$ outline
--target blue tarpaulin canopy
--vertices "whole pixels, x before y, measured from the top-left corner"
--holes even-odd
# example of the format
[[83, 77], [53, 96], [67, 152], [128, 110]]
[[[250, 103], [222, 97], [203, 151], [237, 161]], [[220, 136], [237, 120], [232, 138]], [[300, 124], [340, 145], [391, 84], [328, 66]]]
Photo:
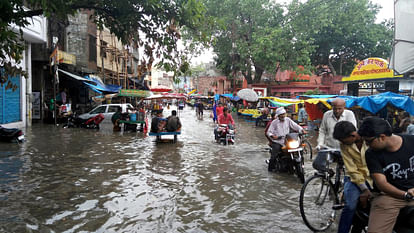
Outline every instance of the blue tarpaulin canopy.
[[[406, 111], [412, 115], [414, 115], [414, 102], [407, 96], [401, 95], [394, 93], [390, 92], [386, 92], [375, 95], [359, 97], [354, 98], [350, 97], [343, 97], [346, 102], [346, 107], [349, 108], [356, 106], [359, 106], [368, 111], [374, 114], [378, 113], [382, 109], [388, 104], [390, 104], [398, 108], [402, 109]], [[334, 99], [329, 99], [328, 102], [330, 102]]]
[[233, 94], [216, 94], [215, 97], [215, 101], [219, 100], [220, 97], [223, 97], [230, 98], [230, 100], [237, 101], [241, 99], [237, 96], [233, 96]]
[[113, 93], [118, 93], [119, 91], [122, 87], [118, 85], [106, 84], [103, 83], [101, 79], [97, 76], [91, 75], [87, 76], [84, 76], [84, 78], [89, 80], [91, 82], [82, 82], [94, 91], [98, 93], [108, 94]]

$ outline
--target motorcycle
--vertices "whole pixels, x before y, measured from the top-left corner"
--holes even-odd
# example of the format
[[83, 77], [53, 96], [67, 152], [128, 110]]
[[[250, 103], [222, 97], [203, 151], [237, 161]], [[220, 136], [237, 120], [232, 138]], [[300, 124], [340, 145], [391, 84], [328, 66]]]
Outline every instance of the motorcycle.
[[[305, 144], [303, 144], [301, 134], [297, 133], [290, 133], [285, 136], [285, 141], [284, 145], [281, 150], [281, 153], [275, 158], [271, 156], [271, 159], [266, 161], [268, 164], [268, 170], [270, 171], [274, 169], [277, 171], [286, 171], [290, 174], [296, 174], [300, 181], [304, 183], [305, 179], [304, 170], [304, 159], [303, 155]], [[272, 156], [272, 149], [270, 149], [270, 153]]]
[[5, 128], [1, 126], [0, 127], [0, 141], [9, 142], [17, 142], [19, 143], [24, 141], [24, 136], [23, 131], [17, 128]]
[[66, 124], [62, 126], [65, 128], [80, 128], [95, 129], [99, 129], [99, 125], [104, 119], [105, 118], [103, 114], [101, 113], [97, 115], [88, 119], [83, 119], [76, 116], [78, 115], [74, 114], [73, 115], [68, 117], [68, 120]]
[[[414, 229], [414, 206], [406, 206], [400, 210], [396, 223], [393, 230], [393, 233], [413, 233]], [[370, 207], [363, 208], [362, 205], [358, 204], [354, 218], [352, 224], [351, 233], [358, 233], [367, 232], [367, 228], [368, 224]]]
[[235, 132], [233, 128], [232, 130], [227, 124], [219, 124], [216, 129], [216, 132], [215, 139], [217, 143], [222, 143], [225, 144], [223, 145], [234, 144], [235, 140], [234, 141], [235, 136]]

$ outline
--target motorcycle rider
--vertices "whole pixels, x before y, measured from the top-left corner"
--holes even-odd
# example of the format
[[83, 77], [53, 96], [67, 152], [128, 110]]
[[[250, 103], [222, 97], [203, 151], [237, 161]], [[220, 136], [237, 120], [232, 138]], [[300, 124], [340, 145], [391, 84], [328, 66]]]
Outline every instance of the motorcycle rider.
[[[225, 107], [223, 108], [223, 112], [222, 114], [218, 116], [218, 124], [226, 124], [230, 129], [234, 129], [235, 131], [234, 122], [234, 121], [231, 115], [232, 114], [229, 114], [227, 107]], [[218, 128], [217, 126], [214, 130], [215, 138], [217, 141], [218, 137]]]
[[388, 233], [392, 231], [396, 221], [399, 211], [406, 206], [414, 206], [414, 135], [397, 135], [392, 133], [392, 129], [389, 123], [382, 119], [375, 117], [366, 117], [363, 121], [358, 132], [365, 141], [369, 148], [366, 152], [366, 159], [367, 165], [376, 186], [374, 190], [379, 191], [374, 193], [374, 197], [371, 203], [371, 207], [368, 225], [368, 232], [373, 233]]
[[286, 117], [286, 110], [282, 107], [276, 108], [276, 114], [277, 118], [271, 123], [267, 132], [267, 136], [272, 139], [271, 147], [272, 149], [271, 156], [268, 162], [268, 171], [272, 171], [275, 167], [278, 155], [280, 157], [281, 149], [284, 144], [284, 140], [286, 135], [292, 131], [303, 133], [307, 132], [300, 126], [288, 117]]
[[334, 126], [333, 137], [337, 140], [341, 142], [340, 147], [342, 156], [346, 170], [346, 174], [344, 178], [344, 194], [345, 204], [339, 222], [338, 233], [348, 233], [352, 225], [353, 219], [359, 200], [364, 208], [366, 207], [368, 200], [372, 195], [370, 189], [372, 186], [372, 181], [366, 164], [365, 153], [368, 147], [364, 142], [361, 136], [357, 132], [356, 128], [350, 121], [340, 121]]

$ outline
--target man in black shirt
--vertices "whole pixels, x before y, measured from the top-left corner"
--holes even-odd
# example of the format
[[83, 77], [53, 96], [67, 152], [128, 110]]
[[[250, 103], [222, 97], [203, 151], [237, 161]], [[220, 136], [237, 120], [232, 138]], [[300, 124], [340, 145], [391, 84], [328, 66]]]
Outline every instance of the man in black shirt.
[[382, 233], [381, 232], [391, 233], [400, 209], [409, 205], [414, 207], [414, 201], [412, 198], [414, 195], [414, 135], [398, 135], [392, 134], [392, 129], [388, 122], [382, 119], [374, 117], [369, 117], [364, 119], [358, 133], [365, 141], [370, 148], [366, 153], [366, 158], [367, 166], [378, 190], [381, 193], [372, 200], [368, 228], [368, 232]]
[[168, 132], [173, 132], [180, 131], [182, 126], [180, 120], [177, 116], [177, 112], [176, 110], [172, 110], [171, 116], [167, 117], [167, 123], [166, 128]]

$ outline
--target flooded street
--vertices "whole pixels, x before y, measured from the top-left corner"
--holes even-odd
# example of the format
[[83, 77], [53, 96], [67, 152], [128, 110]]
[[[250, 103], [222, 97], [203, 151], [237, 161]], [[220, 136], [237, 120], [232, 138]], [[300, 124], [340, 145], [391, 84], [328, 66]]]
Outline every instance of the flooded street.
[[[301, 185], [297, 177], [286, 174], [268, 173], [265, 161], [269, 156], [263, 127], [255, 128], [253, 122], [247, 122], [233, 113], [236, 124], [237, 132], [235, 145], [227, 146], [214, 143], [213, 129], [214, 125], [209, 115], [211, 111], [205, 111], [203, 120], [197, 120], [194, 111], [187, 106], [179, 115], [183, 124], [182, 132], [176, 144], [154, 142], [155, 138], [146, 136], [139, 132], [112, 132], [112, 124], [106, 119], [100, 130], [68, 129], [51, 125], [36, 124], [26, 130], [26, 142], [22, 144], [0, 143], [0, 232], [310, 232], [303, 222], [299, 210], [299, 196]], [[313, 175], [309, 160], [306, 165], [306, 176]], [[170, 115], [170, 111], [165, 111], [164, 116]]]

